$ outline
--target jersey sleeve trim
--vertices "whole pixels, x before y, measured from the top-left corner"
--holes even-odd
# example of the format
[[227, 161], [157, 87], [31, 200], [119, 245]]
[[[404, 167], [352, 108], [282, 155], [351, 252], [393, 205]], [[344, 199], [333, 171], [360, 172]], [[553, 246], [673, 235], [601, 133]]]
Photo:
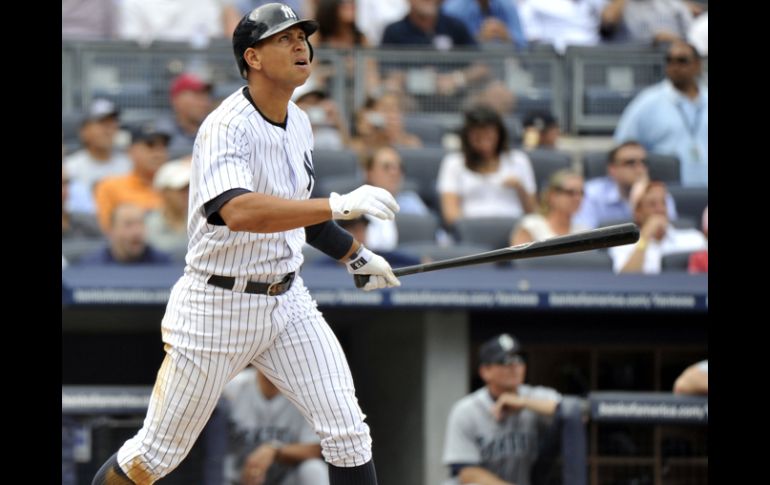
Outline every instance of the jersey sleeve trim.
[[249, 190], [241, 188], [234, 188], [229, 190], [228, 190], [209, 201], [204, 204], [204, 211], [209, 224], [220, 226], [225, 226], [226, 224], [219, 213], [219, 211], [223, 205], [237, 196], [247, 193], [252, 193]]

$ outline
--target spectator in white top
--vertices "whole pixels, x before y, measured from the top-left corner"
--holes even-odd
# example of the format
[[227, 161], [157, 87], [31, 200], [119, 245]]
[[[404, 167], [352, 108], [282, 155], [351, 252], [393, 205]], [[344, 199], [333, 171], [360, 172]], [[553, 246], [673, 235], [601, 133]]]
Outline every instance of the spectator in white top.
[[708, 11], [696, 17], [691, 25], [687, 37], [689, 42], [697, 48], [701, 56], [705, 57], [708, 56]]
[[686, 2], [682, 0], [611, 0], [605, 12], [603, 26], [603, 33], [613, 41], [625, 42], [629, 41], [655, 43], [672, 42], [676, 40], [684, 40], [692, 23], [692, 13]]
[[600, 41], [600, 34], [601, 26], [605, 19], [608, 0], [525, 0], [518, 4], [519, 13], [527, 40], [553, 45], [558, 52], [563, 53], [568, 45], [597, 45]]
[[119, 35], [121, 39], [134, 40], [143, 45], [148, 45], [155, 41], [168, 41], [189, 42], [192, 47], [201, 48], [208, 46], [212, 38], [223, 38], [231, 35], [232, 31], [225, 32], [226, 27], [231, 28], [238, 23], [232, 20], [240, 15], [232, 0], [163, 0], [123, 0], [119, 5]]
[[491, 108], [482, 105], [471, 109], [465, 113], [465, 122], [461, 132], [462, 153], [451, 153], [446, 155], [440, 167], [437, 188], [440, 195], [442, 216], [446, 225], [451, 227], [459, 218], [507, 216], [517, 218], [534, 211], [535, 205], [536, 184], [530, 160], [523, 151], [509, 149], [507, 130], [499, 114]]
[[542, 191], [540, 213], [529, 214], [524, 217], [513, 232], [511, 238], [511, 244], [514, 245], [566, 235], [588, 229], [584, 226], [572, 223], [571, 219], [580, 206], [584, 193], [583, 177], [579, 173], [566, 169], [555, 172], [551, 175], [548, 186]]
[[612, 247], [608, 250], [613, 262], [613, 268], [616, 273], [634, 273], [657, 274], [661, 272], [662, 258], [668, 254], [685, 253], [701, 250], [707, 247], [706, 239], [701, 232], [695, 229], [677, 229], [670, 224], [667, 215], [666, 201], [667, 189], [663, 182], [649, 182], [643, 181], [634, 185], [631, 192], [631, 199], [635, 221], [640, 228], [640, 237], [637, 244]]
[[80, 137], [84, 148], [65, 158], [64, 167], [67, 175], [70, 180], [86, 188], [89, 200], [79, 203], [75, 207], [71, 192], [67, 204], [69, 210], [90, 213], [95, 213], [95, 205], [93, 201], [93, 189], [96, 183], [107, 176], [120, 175], [127, 173], [132, 169], [132, 163], [125, 153], [116, 149], [115, 144], [115, 139], [119, 129], [119, 111], [115, 104], [107, 99], [98, 98], [93, 100], [82, 121], [80, 132]]
[[62, 40], [108, 40], [115, 37], [115, 18], [116, 2], [101, 0], [62, 0]]
[[[243, 16], [249, 14], [252, 10], [265, 4], [275, 2], [275, 0], [226, 0], [223, 9], [224, 19], [225, 25], [224, 30], [228, 38], [231, 36], [240, 20]], [[293, 10], [302, 18], [314, 18], [314, 6], [317, 0], [281, 0], [281, 3], [288, 5]]]

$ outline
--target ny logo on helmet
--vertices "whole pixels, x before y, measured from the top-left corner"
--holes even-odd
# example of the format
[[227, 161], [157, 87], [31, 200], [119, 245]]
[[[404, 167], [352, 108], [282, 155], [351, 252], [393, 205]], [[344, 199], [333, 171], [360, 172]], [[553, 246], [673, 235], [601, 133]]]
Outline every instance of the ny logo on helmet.
[[290, 7], [286, 5], [281, 5], [281, 9], [287, 18], [297, 19], [297, 17], [295, 13]]

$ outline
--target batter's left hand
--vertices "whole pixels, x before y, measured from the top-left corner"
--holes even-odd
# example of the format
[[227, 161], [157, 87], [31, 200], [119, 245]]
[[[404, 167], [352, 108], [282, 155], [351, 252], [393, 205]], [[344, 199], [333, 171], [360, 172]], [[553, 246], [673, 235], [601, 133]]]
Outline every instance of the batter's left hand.
[[400, 282], [394, 274], [390, 265], [384, 258], [361, 246], [357, 257], [346, 263], [347, 270], [351, 274], [370, 275], [369, 280], [363, 287], [364, 292], [382, 288], [401, 286]]

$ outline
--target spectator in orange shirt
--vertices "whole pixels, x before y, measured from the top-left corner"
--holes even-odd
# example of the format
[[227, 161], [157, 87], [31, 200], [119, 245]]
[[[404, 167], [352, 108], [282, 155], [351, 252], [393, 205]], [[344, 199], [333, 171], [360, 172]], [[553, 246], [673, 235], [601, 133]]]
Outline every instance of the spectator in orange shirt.
[[159, 209], [163, 203], [160, 193], [153, 187], [153, 178], [158, 170], [168, 159], [167, 147], [170, 138], [168, 134], [158, 129], [154, 123], [148, 123], [134, 127], [131, 131], [131, 144], [128, 153], [133, 163], [133, 170], [128, 175], [108, 177], [98, 184], [95, 191], [95, 198], [99, 223], [103, 231], [107, 233], [110, 226], [109, 218], [116, 206], [125, 203], [131, 203], [147, 210]]

